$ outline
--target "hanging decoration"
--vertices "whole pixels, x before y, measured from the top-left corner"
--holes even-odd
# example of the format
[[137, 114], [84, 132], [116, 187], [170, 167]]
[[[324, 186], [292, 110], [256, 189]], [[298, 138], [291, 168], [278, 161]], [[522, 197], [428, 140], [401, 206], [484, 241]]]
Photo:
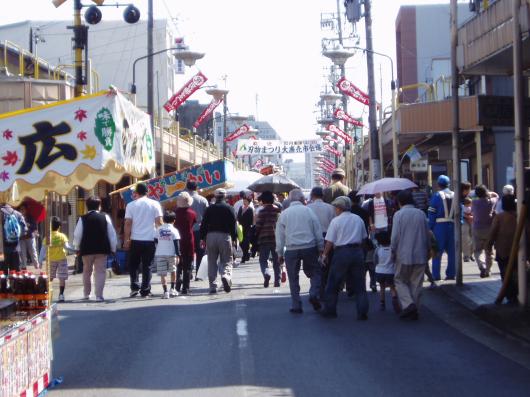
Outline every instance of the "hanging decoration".
[[169, 99], [164, 106], [167, 112], [178, 109], [192, 94], [196, 91], [208, 80], [206, 76], [199, 71], [196, 75], [191, 78], [182, 88]]
[[344, 77], [342, 77], [337, 83], [337, 88], [343, 93], [351, 97], [359, 102], [365, 104], [363, 105], [368, 105], [370, 101], [368, 95]]

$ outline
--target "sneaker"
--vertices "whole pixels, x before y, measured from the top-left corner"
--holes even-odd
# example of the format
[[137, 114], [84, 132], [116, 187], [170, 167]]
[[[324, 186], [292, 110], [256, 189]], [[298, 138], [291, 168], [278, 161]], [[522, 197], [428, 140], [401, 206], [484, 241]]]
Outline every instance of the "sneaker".
[[64, 294], [59, 294], [58, 298], [58, 302], [65, 302], [65, 299]]
[[263, 286], [266, 288], [270, 287], [269, 286], [269, 284], [271, 277], [269, 274], [265, 274], [264, 277], [264, 281]]
[[190, 295], [191, 293], [191, 291], [186, 289], [183, 289], [181, 293], [181, 295]]
[[141, 294], [141, 297], [144, 298], [150, 298], [154, 295], [150, 292], [149, 292], [145, 294]]
[[282, 270], [281, 278], [281, 282], [284, 283], [287, 281], [287, 274], [285, 270]]
[[[174, 289], [170, 289], [169, 296], [174, 297], [178, 296], [179, 294], [177, 290], [173, 288]], [[184, 289], [182, 293], [184, 293], [185, 290]]]
[[214, 295], [212, 294], [217, 294], [217, 288], [215, 287], [213, 287], [209, 289], [209, 294]]
[[231, 292], [231, 288], [232, 284], [231, 280], [227, 279], [226, 277], [222, 277], [221, 279], [223, 284], [224, 291], [227, 293]]
[[280, 281], [275, 281], [274, 283], [274, 287], [278, 288], [279, 286], [280, 288]]
[[134, 297], [138, 296], [139, 292], [140, 291], [134, 290], [132, 291], [131, 291], [129, 296], [132, 298], [133, 297]]
[[162, 299], [169, 299], [170, 295], [168, 291], [164, 291], [162, 297]]
[[98, 302], [104, 302], [104, 298], [102, 297], [96, 297], [95, 301]]

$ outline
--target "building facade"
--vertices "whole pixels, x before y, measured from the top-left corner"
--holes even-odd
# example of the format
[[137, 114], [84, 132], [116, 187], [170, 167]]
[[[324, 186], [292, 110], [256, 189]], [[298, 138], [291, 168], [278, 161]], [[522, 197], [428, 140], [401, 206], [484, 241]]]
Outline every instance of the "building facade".
[[[98, 80], [91, 82], [93, 86], [103, 90], [112, 84], [121, 90], [128, 92], [133, 81], [133, 64], [135, 60], [147, 54], [147, 21], [140, 21], [135, 24], [128, 24], [121, 20], [102, 20], [99, 24], [88, 26], [88, 55], [91, 67], [98, 73], [89, 77]], [[45, 59], [53, 66], [60, 66], [73, 74], [72, 31], [66, 27], [72, 25], [72, 21], [25, 21], [23, 22], [0, 26], [0, 42], [7, 40], [16, 44], [25, 50], [29, 50], [31, 33], [38, 30], [40, 39], [38, 44], [33, 43], [33, 52]], [[185, 77], [178, 74], [183, 72], [182, 66], [174, 57], [170, 51], [155, 56], [153, 61], [155, 77], [154, 85], [155, 108], [164, 104], [178, 88], [185, 83]], [[154, 52], [177, 46], [176, 41], [179, 37], [172, 23], [166, 20], [154, 20]], [[136, 101], [137, 107], [147, 110], [147, 63], [145, 59], [137, 62], [135, 70], [137, 91]]]

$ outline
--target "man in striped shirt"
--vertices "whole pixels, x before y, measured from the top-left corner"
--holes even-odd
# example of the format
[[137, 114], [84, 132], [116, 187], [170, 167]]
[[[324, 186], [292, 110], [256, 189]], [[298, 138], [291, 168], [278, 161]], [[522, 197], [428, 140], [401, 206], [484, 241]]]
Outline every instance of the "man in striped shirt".
[[274, 278], [274, 287], [280, 287], [280, 267], [276, 250], [275, 230], [280, 211], [277, 207], [273, 205], [274, 201], [274, 197], [271, 191], [265, 191], [260, 196], [263, 206], [257, 215], [255, 229], [256, 237], [259, 247], [259, 258], [260, 266], [264, 279], [264, 287], [268, 288], [271, 277], [268, 266], [268, 258], [272, 255]]

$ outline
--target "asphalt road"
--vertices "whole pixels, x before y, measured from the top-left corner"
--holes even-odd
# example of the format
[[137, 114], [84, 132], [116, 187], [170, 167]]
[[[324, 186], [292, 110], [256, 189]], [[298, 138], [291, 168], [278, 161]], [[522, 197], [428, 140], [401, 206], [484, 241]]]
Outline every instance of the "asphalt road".
[[[69, 284], [66, 295], [70, 301], [60, 305], [60, 335], [54, 342], [53, 377], [63, 377], [63, 383], [50, 391], [50, 396], [196, 396], [294, 396], [298, 397], [329, 396], [444, 396], [455, 395], [478, 396], [530, 396], [530, 347], [497, 332], [437, 291], [425, 291], [421, 319], [417, 322], [403, 322], [389, 309], [380, 312], [377, 294], [370, 293], [369, 321], [356, 321], [354, 300], [343, 296], [339, 303], [339, 318], [332, 320], [324, 319], [312, 311], [305, 295], [304, 315], [294, 315], [288, 312], [290, 306], [288, 286], [264, 289], [257, 261], [234, 269], [233, 293], [208, 296], [206, 282], [193, 282], [193, 296], [163, 300], [158, 297], [150, 299], [128, 298], [128, 278], [114, 277], [108, 281], [105, 292], [107, 303], [75, 301], [83, 296], [77, 275]], [[152, 292], [160, 294], [161, 288], [157, 281]], [[301, 290], [307, 293], [307, 280]]]

